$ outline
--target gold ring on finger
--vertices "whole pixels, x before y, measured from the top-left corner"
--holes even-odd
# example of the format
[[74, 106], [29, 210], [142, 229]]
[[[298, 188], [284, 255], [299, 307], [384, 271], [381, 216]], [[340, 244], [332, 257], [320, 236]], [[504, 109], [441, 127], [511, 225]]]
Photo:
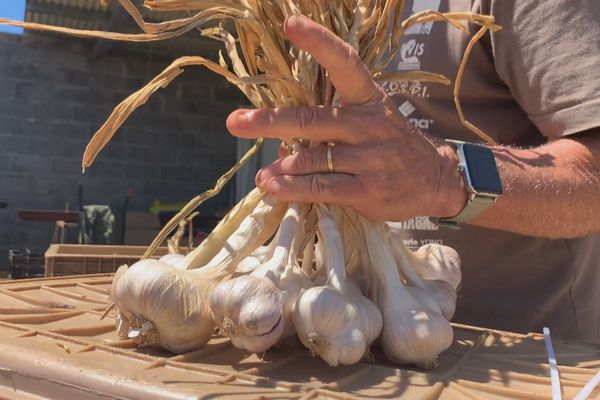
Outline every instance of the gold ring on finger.
[[335, 173], [334, 166], [333, 158], [332, 153], [332, 148], [334, 145], [330, 143], [328, 143], [327, 146], [327, 164], [329, 173]]

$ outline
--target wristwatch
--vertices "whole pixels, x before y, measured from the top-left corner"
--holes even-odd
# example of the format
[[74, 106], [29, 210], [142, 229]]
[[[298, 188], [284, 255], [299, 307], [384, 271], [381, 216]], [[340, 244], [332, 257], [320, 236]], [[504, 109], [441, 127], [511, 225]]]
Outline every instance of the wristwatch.
[[468, 197], [466, 205], [458, 215], [448, 218], [440, 218], [437, 225], [441, 226], [459, 229], [459, 224], [471, 220], [480, 214], [496, 202], [497, 198], [501, 196], [502, 192], [502, 185], [493, 153], [490, 149], [484, 146], [448, 139], [445, 141], [456, 148], [459, 159], [458, 170], [462, 175], [468, 192]]

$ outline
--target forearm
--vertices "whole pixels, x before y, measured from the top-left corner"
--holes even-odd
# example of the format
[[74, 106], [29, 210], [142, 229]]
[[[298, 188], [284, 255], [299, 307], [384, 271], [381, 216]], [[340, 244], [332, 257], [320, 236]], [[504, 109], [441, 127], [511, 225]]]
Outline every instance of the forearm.
[[[475, 225], [514, 232], [519, 234], [542, 237], [559, 238], [577, 237], [600, 232], [600, 133], [587, 133], [575, 138], [560, 139], [540, 147], [527, 150], [503, 147], [493, 148], [503, 186], [504, 193], [495, 204], [471, 222]], [[454, 210], [458, 204], [464, 205], [466, 200], [464, 182], [455, 173], [452, 186], [459, 195], [454, 200]]]

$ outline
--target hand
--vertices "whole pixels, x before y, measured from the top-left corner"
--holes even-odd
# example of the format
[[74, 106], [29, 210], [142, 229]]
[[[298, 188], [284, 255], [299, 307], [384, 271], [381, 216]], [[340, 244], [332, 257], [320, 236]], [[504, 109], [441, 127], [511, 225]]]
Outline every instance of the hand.
[[[466, 200], [460, 177], [456, 171], [457, 159], [454, 150], [441, 141], [426, 136], [410, 125], [372, 78], [368, 70], [352, 47], [321, 26], [305, 17], [293, 16], [285, 22], [286, 35], [294, 45], [310, 53], [328, 72], [341, 100], [341, 107], [305, 107], [252, 110], [237, 110], [228, 117], [227, 126], [232, 135], [245, 138], [301, 138], [323, 143], [280, 159], [258, 172], [256, 182], [259, 188], [282, 200], [334, 204], [349, 207], [371, 219], [400, 221], [417, 216], [452, 216], [460, 211]], [[333, 174], [328, 171], [326, 143], [332, 143]]]

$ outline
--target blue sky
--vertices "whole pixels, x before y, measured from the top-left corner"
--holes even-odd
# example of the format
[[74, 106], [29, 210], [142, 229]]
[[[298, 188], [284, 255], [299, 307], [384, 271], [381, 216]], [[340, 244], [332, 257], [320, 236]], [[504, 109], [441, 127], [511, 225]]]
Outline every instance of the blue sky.
[[[5, 18], [17, 20], [23, 20], [25, 11], [25, 0], [0, 0], [0, 17]], [[22, 28], [0, 25], [0, 32], [22, 33]]]

